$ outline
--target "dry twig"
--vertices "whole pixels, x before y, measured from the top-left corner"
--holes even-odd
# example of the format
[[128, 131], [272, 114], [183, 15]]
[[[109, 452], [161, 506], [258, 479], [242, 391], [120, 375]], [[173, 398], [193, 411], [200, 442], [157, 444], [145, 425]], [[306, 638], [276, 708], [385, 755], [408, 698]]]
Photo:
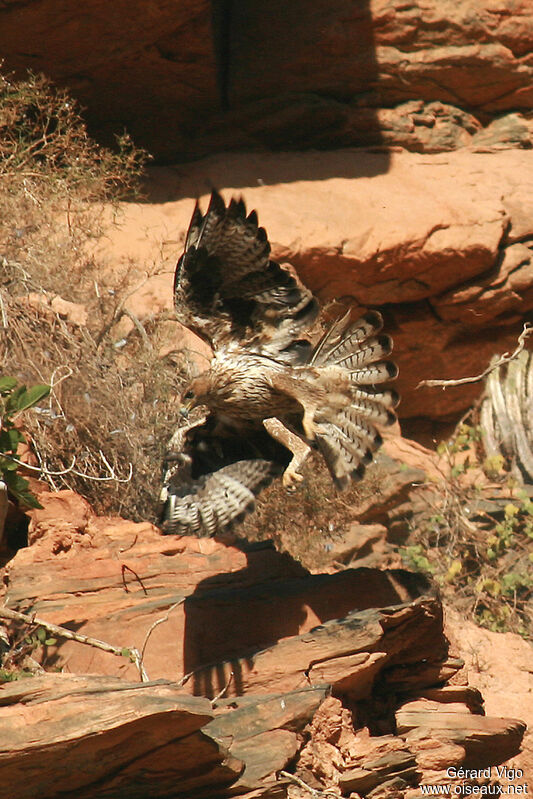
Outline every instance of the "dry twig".
[[27, 470], [38, 472], [46, 477], [62, 476], [71, 473], [83, 478], [87, 480], [99, 482], [115, 481], [118, 483], [126, 483], [130, 482], [133, 474], [133, 465], [129, 463], [128, 477], [120, 478], [115, 474], [115, 469], [111, 466], [100, 449], [99, 454], [106, 467], [111, 472], [109, 476], [99, 477], [80, 472], [74, 468], [77, 459], [74, 455], [71, 465], [64, 470], [56, 471], [51, 471], [44, 465], [37, 467], [24, 462], [9, 454], [3, 452], [3, 457], [22, 466]]
[[231, 671], [228, 678], [226, 683], [222, 689], [211, 701], [211, 705], [214, 706], [218, 700], [222, 698], [228, 689], [234, 677], [234, 673], [235, 672]]
[[4, 606], [0, 608], [0, 618], [18, 622], [28, 625], [35, 625], [42, 627], [55, 636], [74, 641], [102, 650], [121, 657], [129, 657], [136, 666], [139, 672], [142, 682], [147, 682], [149, 679], [142, 663], [142, 656], [136, 648], [132, 647], [117, 647], [103, 641], [70, 630], [39, 618], [33, 614], [31, 615], [25, 614], [15, 611]]
[[130, 567], [125, 564], [122, 564], [122, 579], [125, 591], [129, 594], [129, 590], [126, 583], [125, 574], [127, 570], [132, 573], [141, 586], [145, 596], [149, 595], [141, 579], [137, 573]]
[[453, 379], [432, 379], [420, 381], [416, 388], [418, 389], [422, 387], [441, 387], [444, 389], [448, 387], [476, 383], [481, 381], [492, 372], [501, 366], [508, 363], [517, 357], [524, 350], [526, 338], [533, 332], [533, 327], [528, 323], [524, 323], [523, 329], [518, 338], [518, 344], [512, 354], [505, 353], [494, 363], [490, 365], [480, 374], [476, 376]]
[[8, 325], [8, 320], [6, 311], [3, 298], [2, 292], [0, 290], [0, 315], [2, 320], [1, 325], [3, 329], [7, 329]]
[[159, 625], [167, 621], [171, 612], [185, 601], [186, 597], [182, 597], [182, 598], [170, 606], [165, 616], [161, 618], [156, 620], [150, 627], [147, 632], [142, 646], [140, 656], [140, 660], [141, 664], [142, 664], [148, 641], [154, 629]]
[[330, 789], [319, 790], [313, 788], [295, 775], [282, 770], [278, 772], [278, 776], [288, 780], [299, 787], [309, 792], [309, 794], [317, 799], [321, 799], [323, 797], [335, 797], [336, 799], [340, 799], [340, 792]]

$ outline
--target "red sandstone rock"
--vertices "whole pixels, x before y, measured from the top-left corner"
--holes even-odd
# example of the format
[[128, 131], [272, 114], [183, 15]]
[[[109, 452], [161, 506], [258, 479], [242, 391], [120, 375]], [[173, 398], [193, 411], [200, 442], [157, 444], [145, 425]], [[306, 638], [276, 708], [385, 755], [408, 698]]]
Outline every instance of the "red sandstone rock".
[[[43, 510], [32, 512], [33, 545], [20, 551], [6, 568], [6, 603], [10, 608], [28, 611], [57, 624], [67, 624], [76, 619], [76, 630], [117, 646], [145, 648], [145, 665], [150, 678], [178, 679], [193, 670], [215, 661], [227, 661], [226, 676], [222, 667], [213, 677], [208, 670], [186, 684], [189, 691], [214, 679], [212, 694], [219, 692], [232, 669], [236, 674], [228, 695], [238, 694], [246, 684], [262, 685], [261, 691], [299, 688], [310, 665], [297, 647], [292, 670], [287, 662], [278, 676], [268, 670], [284, 656], [282, 649], [264, 657], [264, 664], [253, 669], [242, 653], [269, 647], [278, 640], [306, 634], [315, 626], [347, 615], [352, 611], [411, 602], [428, 586], [425, 578], [400, 571], [350, 570], [334, 575], [311, 575], [291, 558], [268, 547], [245, 552], [209, 539], [163, 536], [150, 523], [137, 524], [116, 518], [95, 517], [86, 503], [68, 490], [56, 494], [40, 493]], [[135, 679], [138, 671], [130, 660], [72, 642], [62, 641], [43, 652], [46, 664], [66, 664], [74, 672], [96, 672]], [[373, 658], [358, 654], [362, 663], [354, 663], [352, 670], [374, 674]], [[317, 681], [334, 681], [331, 675], [339, 667], [332, 662], [328, 678], [317, 676]], [[338, 657], [334, 646], [328, 657]], [[154, 622], [161, 622], [147, 635]]]
[[495, 5], [489, 0], [439, 0], [413, 5], [394, 0], [375, 0], [361, 5], [345, 0], [332, 6], [327, 0], [252, 2], [233, 5], [195, 0], [175, 4], [164, 0], [154, 5], [116, 0], [112, 6], [99, 0], [88, 0], [83, 11], [74, 10], [63, 0], [47, 0], [43, 2], [11, 3], [0, 9], [0, 46], [7, 69], [42, 71], [61, 84], [67, 85], [86, 108], [92, 128], [109, 139], [127, 127], [139, 143], [166, 160], [195, 157], [223, 149], [270, 147], [339, 147], [386, 142], [434, 152], [464, 144], [495, 115], [532, 108], [531, 15], [527, 0], [503, 0]]
[[116, 796], [121, 786], [129, 786], [129, 796], [140, 796], [141, 785], [146, 792], [151, 781], [150, 772], [158, 773], [157, 785], [149, 789], [152, 796], [168, 796], [172, 785], [180, 782], [186, 790], [190, 777], [190, 761], [195, 762], [203, 777], [199, 785], [210, 785], [213, 770], [224, 766], [226, 779], [235, 779], [243, 765], [199, 731], [214, 715], [207, 699], [183, 695], [174, 685], [143, 685], [101, 677], [48, 674], [2, 686], [0, 716], [0, 775], [12, 799], [50, 798], [62, 793], [83, 797], [99, 795], [98, 782], [108, 783], [109, 796]]
[[522, 746], [522, 752], [507, 763], [509, 767], [522, 769], [525, 775], [524, 780], [533, 779], [533, 673], [531, 667], [531, 644], [517, 635], [509, 633], [501, 634], [479, 628], [469, 620], [465, 620], [456, 610], [448, 609], [446, 613], [447, 636], [451, 639], [453, 648], [465, 661], [465, 673], [470, 683], [478, 687], [483, 694], [485, 710], [488, 715], [503, 714], [524, 719], [528, 726]]
[[[140, 684], [138, 671], [130, 661], [73, 641], [48, 644], [40, 655], [48, 668], [89, 671], [103, 676], [45, 675], [1, 688], [0, 736], [6, 743], [0, 757], [3, 780], [17, 786], [16, 798], [52, 795], [65, 785], [81, 796], [145, 796], [147, 775], [158, 773], [156, 796], [173, 797], [178, 783], [183, 795], [226, 795], [248, 797], [288, 797], [290, 781], [275, 776], [282, 769], [296, 770], [297, 776], [316, 788], [337, 786], [344, 792], [414, 787], [421, 781], [442, 781], [449, 764], [491, 765], [516, 754], [525, 725], [503, 717], [511, 708], [504, 702], [492, 717], [483, 717], [480, 693], [461, 682], [444, 686], [462, 665], [446, 654], [439, 600], [427, 594], [427, 579], [398, 570], [347, 569], [335, 575], [311, 575], [287, 556], [256, 547], [244, 552], [211, 539], [164, 537], [150, 525], [94, 516], [88, 504], [69, 491], [39, 494], [45, 508], [32, 512], [33, 545], [20, 551], [7, 567], [4, 603], [122, 647], [138, 647], [150, 676], [176, 679], [192, 669], [194, 674], [182, 683]], [[61, 754], [63, 783], [50, 781], [50, 766]], [[190, 692], [220, 696], [212, 703], [191, 705]], [[337, 699], [323, 700], [329, 687], [350, 703], [352, 712]], [[360, 720], [375, 714], [373, 735]], [[188, 718], [195, 729], [175, 733]], [[129, 684], [105, 674], [128, 675]], [[29, 779], [12, 779], [24, 767]], [[391, 730], [396, 710], [397, 734], [382, 734]], [[39, 746], [35, 746], [34, 724], [39, 728]], [[379, 691], [371, 691], [379, 677]], [[112, 765], [105, 753], [113, 751]]]
[[327, 694], [327, 688], [305, 689], [289, 694], [226, 704], [216, 715], [211, 703], [204, 698], [187, 696], [176, 683], [130, 683], [109, 677], [47, 674], [0, 687], [0, 776], [9, 789], [10, 799], [51, 799], [61, 793], [83, 797], [183, 797], [193, 795], [199, 797], [238, 795], [277, 783], [276, 772], [289, 766], [302, 746], [301, 732]]
[[55, 493], [46, 491], [44, 495], [44, 503], [43, 507], [32, 512], [31, 520], [28, 531], [28, 545], [35, 544], [42, 536], [46, 535], [46, 545], [55, 553], [61, 550], [66, 551], [76, 543], [81, 546], [89, 546], [89, 540], [86, 536], [88, 521], [95, 515], [88, 502], [73, 490], [63, 490]]

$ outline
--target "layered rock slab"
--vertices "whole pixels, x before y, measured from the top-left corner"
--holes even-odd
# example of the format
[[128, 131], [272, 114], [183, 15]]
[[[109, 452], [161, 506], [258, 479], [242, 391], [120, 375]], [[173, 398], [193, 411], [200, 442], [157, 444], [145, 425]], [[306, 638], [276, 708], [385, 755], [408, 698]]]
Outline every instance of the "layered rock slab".
[[11, 799], [50, 799], [60, 794], [86, 798], [95, 797], [143, 799], [147, 797], [208, 797], [216, 795], [238, 795], [276, 782], [276, 772], [286, 767], [302, 747], [299, 734], [327, 695], [327, 688], [306, 689], [281, 696], [258, 698], [215, 715], [212, 704], [205, 698], [187, 696], [177, 684], [171, 682], [133, 683], [111, 677], [90, 675], [46, 674], [0, 687], [0, 775], [9, 789]]
[[[238, 695], [247, 691], [291, 690], [307, 685], [313, 658], [310, 652], [324, 650], [324, 661], [331, 661], [327, 678], [316, 669], [314, 682], [335, 682], [330, 674], [336, 658], [354, 655], [353, 673], [369, 671], [365, 689], [370, 689], [375, 674], [399, 653], [396, 636], [386, 630], [394, 624], [371, 609], [391, 606], [391, 619], [397, 617], [408, 641], [413, 623], [421, 640], [427, 634], [427, 658], [434, 649], [437, 660], [443, 655], [434, 642], [442, 634], [438, 602], [421, 603], [420, 596], [430, 589], [425, 577], [398, 570], [387, 572], [369, 569], [350, 570], [334, 575], [311, 575], [291, 558], [267, 546], [243, 551], [211, 540], [161, 535], [152, 525], [92, 516], [85, 502], [71, 491], [63, 491], [42, 497], [44, 509], [35, 511], [30, 529], [31, 547], [18, 553], [6, 568], [6, 605], [12, 609], [27, 612], [122, 648], [135, 647], [144, 653], [144, 664], [150, 678], [180, 679], [191, 672], [193, 678], [185, 682], [188, 691], [213, 696], [220, 691], [233, 671], [226, 694]], [[99, 672], [133, 679], [139, 674], [131, 661], [68, 640], [46, 648], [43, 661], [48, 668], [67, 665], [72, 672]], [[372, 651], [384, 651], [376, 671]], [[356, 647], [354, 636], [361, 627], [361, 643]]]
[[[6, 606], [35, 614], [35, 625], [53, 621], [125, 648], [119, 658], [78, 642], [49, 641], [37, 655], [47, 667], [91, 671], [100, 675], [46, 674], [0, 688], [0, 728], [5, 731], [0, 770], [7, 784], [24, 768], [28, 779], [16, 779], [16, 799], [57, 795], [58, 783], [50, 780], [50, 763], [63, 762], [60, 789], [76, 789], [76, 796], [131, 797], [213, 796], [288, 797], [292, 781], [278, 772], [289, 769], [321, 786], [339, 786], [343, 791], [414, 786], [429, 776], [443, 780], [443, 765], [453, 752], [453, 763], [496, 764], [518, 752], [525, 724], [510, 718], [483, 718], [480, 693], [466, 687], [437, 688], [456, 676], [463, 662], [448, 655], [440, 603], [425, 577], [400, 570], [347, 569], [337, 574], [310, 574], [292, 560], [268, 548], [237, 549], [217, 541], [164, 536], [149, 525], [95, 516], [86, 502], [72, 492], [40, 493], [43, 509], [32, 511], [29, 548], [20, 551], [6, 569]], [[151, 678], [172, 675], [173, 679], [145, 683], [129, 658], [132, 645], [140, 651]], [[361, 717], [376, 726], [373, 734], [365, 727], [353, 728]], [[346, 704], [326, 699], [330, 690]], [[342, 735], [337, 734], [335, 717], [340, 714]]]

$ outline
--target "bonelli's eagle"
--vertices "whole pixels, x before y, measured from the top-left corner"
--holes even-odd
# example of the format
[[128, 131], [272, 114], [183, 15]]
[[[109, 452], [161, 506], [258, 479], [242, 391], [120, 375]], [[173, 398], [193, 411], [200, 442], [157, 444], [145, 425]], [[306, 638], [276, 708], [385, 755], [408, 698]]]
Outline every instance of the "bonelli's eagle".
[[315, 345], [306, 337], [318, 315], [318, 304], [311, 292], [288, 271], [270, 258], [270, 247], [265, 230], [259, 226], [255, 210], [248, 215], [243, 201], [232, 199], [227, 208], [219, 193], [213, 192], [205, 215], [196, 204], [175, 277], [175, 304], [179, 321], [211, 345], [214, 355], [208, 370], [192, 380], [183, 392], [180, 424], [170, 442], [162, 496], [162, 528], [166, 533], [213, 535], [228, 529], [254, 508], [256, 494], [278, 475], [291, 491], [303, 479], [299, 469], [312, 448], [320, 451], [337, 489], [345, 489], [352, 479], [359, 479], [382, 440], [377, 428], [394, 422], [397, 393], [381, 385], [397, 375], [397, 366], [385, 359], [393, 349], [390, 337], [380, 334], [383, 318], [374, 310], [352, 323], [348, 314], [334, 322]]

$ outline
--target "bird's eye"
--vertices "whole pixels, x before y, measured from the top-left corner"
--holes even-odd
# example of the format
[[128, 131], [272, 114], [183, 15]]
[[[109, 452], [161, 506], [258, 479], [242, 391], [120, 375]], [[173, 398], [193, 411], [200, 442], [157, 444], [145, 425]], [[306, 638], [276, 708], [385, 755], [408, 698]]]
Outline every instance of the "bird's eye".
[[190, 389], [183, 395], [183, 399], [187, 401], [192, 400], [194, 397], [194, 392]]

